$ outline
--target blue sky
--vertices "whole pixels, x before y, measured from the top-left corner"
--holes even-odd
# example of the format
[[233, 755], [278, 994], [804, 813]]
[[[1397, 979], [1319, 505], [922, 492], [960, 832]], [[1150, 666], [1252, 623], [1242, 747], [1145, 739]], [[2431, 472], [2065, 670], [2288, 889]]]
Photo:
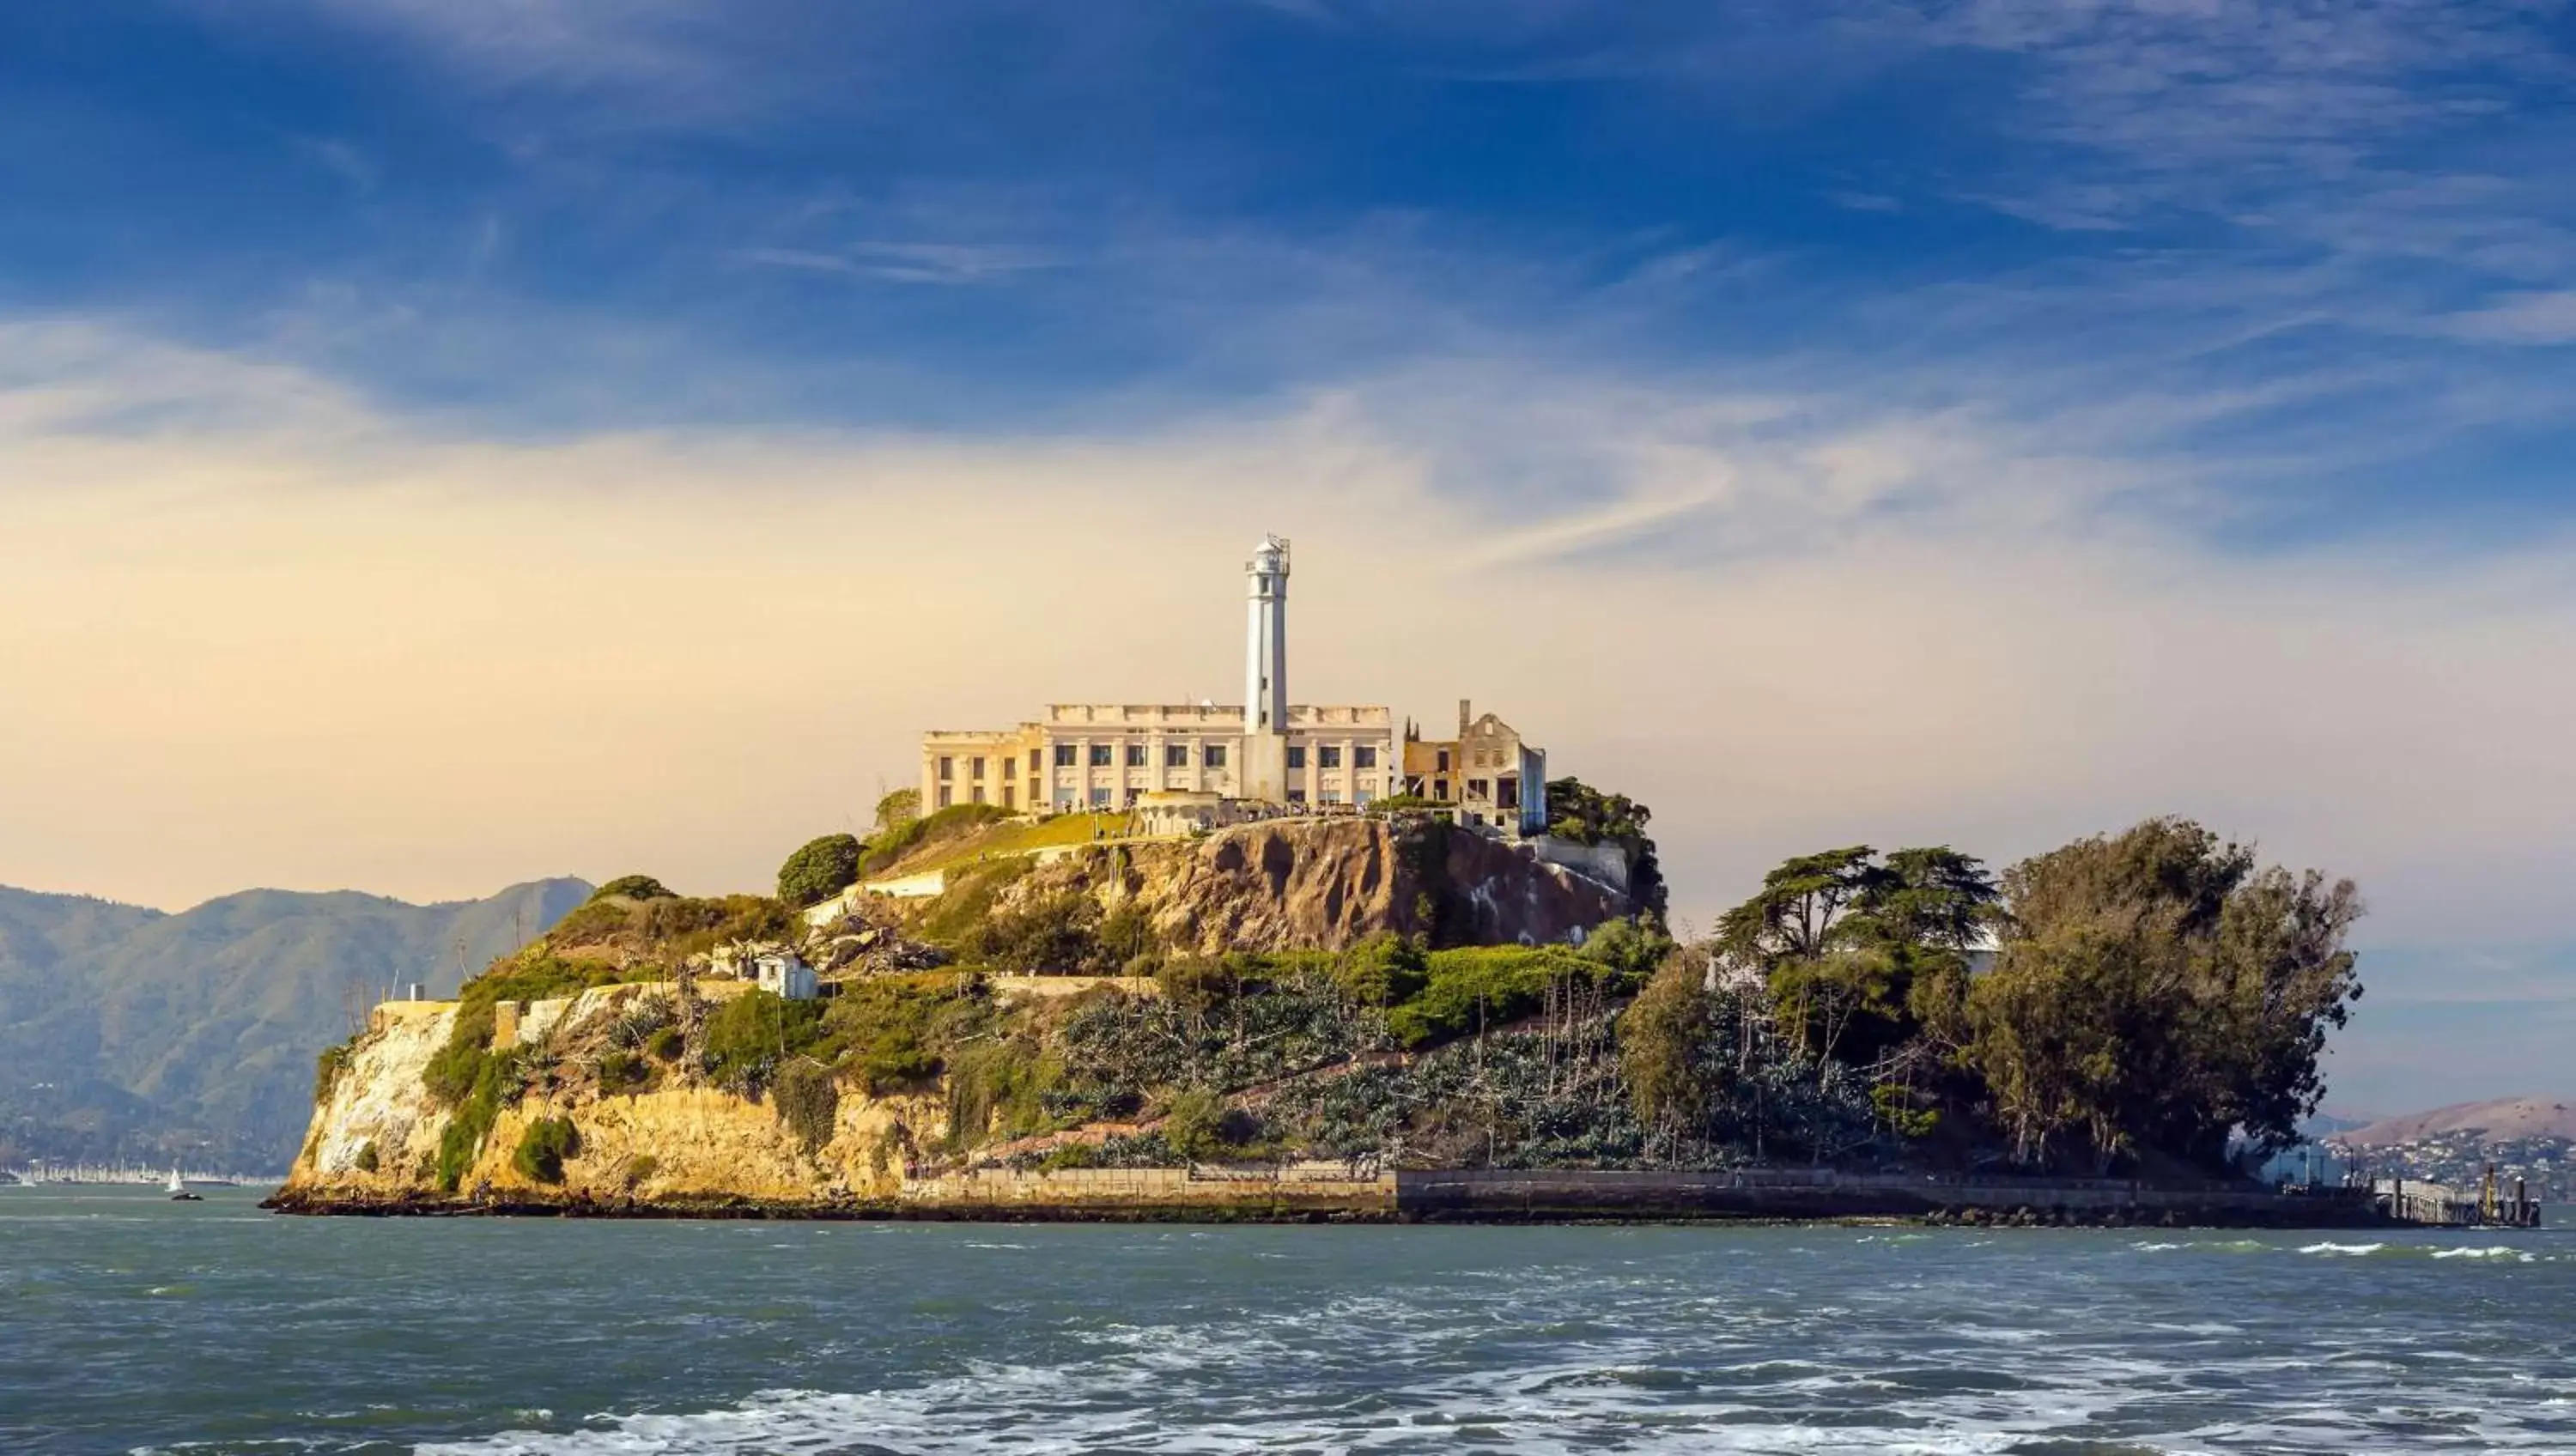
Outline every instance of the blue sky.
[[[1551, 685], [1699, 727], [1651, 732], [1563, 707], [1552, 746], [1653, 792], [1703, 911], [1770, 859], [1848, 839], [1954, 839], [2003, 858], [2149, 812], [2187, 811], [2364, 878], [2384, 967], [2350, 1080], [2383, 1106], [2487, 1091], [2460, 1060], [2510, 1041], [2495, 1091], [2576, 1091], [2542, 1027], [2576, 1027], [2576, 953], [2544, 912], [2576, 847], [2575, 696], [2554, 686], [2576, 640], [2576, 10], [2552, 0], [2303, 5], [2204, 0], [1576, 4], [1566, 0], [1257, 0], [919, 5], [663, 0], [96, 0], [0, 9], [0, 493], [25, 487], [27, 560], [80, 560], [142, 501], [204, 508], [190, 541], [243, 533], [199, 644], [263, 671], [318, 649], [278, 581], [332, 570], [301, 490], [371, 502], [360, 536], [467, 523], [545, 543], [546, 567], [455, 552], [420, 558], [421, 597], [383, 599], [377, 641], [461, 595], [502, 601], [532, 569], [620, 590], [586, 502], [653, 499], [685, 540], [770, 511], [784, 524], [744, 560], [833, 511], [854, 536], [925, 541], [940, 505], [1082, 539], [1084, 509], [1122, 516], [1088, 551], [1183, 550], [1277, 525], [1388, 568], [1349, 587], [1422, 592], [1422, 612], [1540, 599], [1616, 645], [1382, 647], [1351, 617], [1352, 693], [1546, 702]], [[0, 879], [170, 900], [234, 874], [451, 894], [632, 851], [751, 881], [815, 796], [858, 797], [924, 716], [999, 712], [1151, 669], [1225, 680], [1225, 629], [1095, 659], [1069, 636], [1010, 647], [1021, 684], [852, 693], [850, 766], [781, 786], [750, 768], [708, 780], [754, 827], [720, 851], [582, 800], [558, 806], [593, 837], [460, 840], [418, 860], [348, 858], [323, 805], [246, 837], [273, 855], [74, 853], [30, 784]], [[158, 671], [172, 631], [139, 612], [33, 642], [10, 686], [33, 701]], [[228, 845], [251, 810], [211, 781], [153, 791]], [[494, 743], [477, 768], [526, 803], [562, 775]], [[572, 590], [472, 631], [583, 630]], [[219, 744], [232, 706], [212, 687], [154, 704]], [[445, 711], [390, 684], [389, 708], [335, 743]], [[879, 547], [852, 580], [960, 570]], [[416, 674], [483, 694], [457, 617], [458, 660]], [[1796, 769], [1678, 765], [1709, 743]], [[711, 762], [739, 720], [667, 746]], [[174, 577], [129, 541], [135, 583]]]

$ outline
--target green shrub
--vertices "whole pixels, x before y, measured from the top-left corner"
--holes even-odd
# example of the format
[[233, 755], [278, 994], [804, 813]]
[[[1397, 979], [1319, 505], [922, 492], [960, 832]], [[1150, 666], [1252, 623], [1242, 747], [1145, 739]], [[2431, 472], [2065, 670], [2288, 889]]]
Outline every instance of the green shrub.
[[515, 1097], [518, 1053], [480, 1054], [474, 1060], [472, 1079], [464, 1095], [458, 1099], [441, 1139], [436, 1165], [437, 1182], [443, 1191], [454, 1192], [477, 1157], [495, 1121], [506, 1094]]
[[592, 901], [611, 898], [620, 898], [641, 901], [675, 898], [672, 892], [656, 879], [648, 875], [632, 874], [613, 879], [593, 892]]
[[748, 1094], [756, 1094], [788, 1057], [812, 1052], [824, 1041], [824, 1005], [819, 1001], [788, 1001], [766, 990], [754, 989], [727, 1001], [707, 1018], [704, 1045], [707, 1072], [718, 1084]]
[[541, 1183], [558, 1185], [562, 1180], [564, 1159], [578, 1154], [581, 1142], [575, 1125], [568, 1118], [537, 1118], [526, 1127], [513, 1154], [513, 1165], [522, 1176]]
[[1366, 1006], [1391, 1007], [1409, 1000], [1422, 991], [1428, 982], [1428, 958], [1418, 943], [1391, 933], [1382, 933], [1361, 941], [1335, 960], [1330, 971], [1333, 982], [1355, 1001]]
[[1124, 961], [1106, 962], [1098, 931], [1101, 921], [1099, 905], [1087, 895], [1067, 890], [1013, 910], [986, 915], [960, 939], [960, 948], [971, 958], [1007, 972], [1022, 974], [1075, 974], [1103, 971]]
[[1271, 968], [1264, 957], [1238, 952], [1215, 958], [1191, 958], [1168, 961], [1155, 974], [1164, 1000], [1185, 1010], [1208, 1011], [1261, 988], [1268, 980]]
[[1258, 1123], [1250, 1114], [1238, 1109], [1228, 1109], [1217, 1094], [1199, 1088], [1174, 1095], [1160, 1131], [1164, 1140], [1178, 1157], [1191, 1162], [1212, 1161], [1245, 1155], [1259, 1135]]
[[339, 1077], [349, 1064], [352, 1053], [351, 1044], [343, 1043], [325, 1049], [318, 1055], [314, 1088], [314, 1101], [318, 1104], [328, 1099]]
[[992, 1016], [991, 1004], [975, 992], [972, 980], [949, 972], [874, 978], [849, 985], [826, 1014], [827, 1049], [837, 1050], [871, 1096], [913, 1089], [937, 1079], [945, 1065], [943, 1049], [983, 1029]]
[[845, 832], [821, 836], [800, 847], [782, 864], [777, 877], [777, 900], [798, 909], [815, 905], [840, 893], [857, 880], [863, 845], [854, 835]]
[[632, 926], [636, 912], [625, 900], [594, 898], [573, 910], [547, 932], [546, 941], [553, 945], [581, 945], [605, 939]]
[[1498, 1027], [1537, 1012], [1544, 1005], [1550, 984], [1623, 991], [1636, 982], [1627, 973], [1565, 947], [1460, 947], [1432, 952], [1427, 959], [1427, 982], [1417, 994], [1389, 1013], [1388, 1026], [1406, 1046], [1419, 1046]]
[[495, 1030], [495, 1006], [491, 999], [473, 998], [460, 1005], [447, 1040], [426, 1065], [422, 1081], [434, 1100], [451, 1109], [465, 1101], [475, 1088], [491, 1056], [489, 1045]]
[[685, 1037], [678, 1026], [665, 1026], [652, 1033], [646, 1044], [646, 1051], [653, 1058], [664, 1063], [673, 1063], [679, 1060], [685, 1050]]
[[797, 1138], [803, 1149], [809, 1154], [829, 1142], [834, 1134], [839, 1097], [834, 1069], [814, 1061], [799, 1058], [779, 1070], [772, 1093], [773, 1107], [779, 1118]]
[[635, 1154], [628, 1159], [622, 1171], [623, 1182], [630, 1191], [650, 1180], [658, 1170], [658, 1160], [651, 1154]]
[[1090, 1142], [1067, 1142], [1051, 1148], [1037, 1164], [1040, 1171], [1051, 1172], [1093, 1168], [1100, 1164], [1100, 1154], [1098, 1148]]
[[651, 1067], [633, 1052], [611, 1048], [601, 1054], [597, 1067], [597, 1076], [600, 1089], [604, 1093], [632, 1090], [645, 1084], [651, 1076]]
[[353, 1166], [359, 1171], [372, 1174], [379, 1170], [379, 1155], [375, 1143], [371, 1140], [362, 1145], [353, 1160]]
[[952, 949], [965, 949], [969, 940], [981, 931], [1001, 891], [1036, 868], [1033, 857], [1013, 857], [950, 871], [944, 891], [915, 924], [913, 933], [920, 939]]
[[1065, 1081], [1061, 1058], [1043, 1051], [1031, 1041], [1015, 1040], [977, 1042], [948, 1057], [949, 1144], [961, 1150], [991, 1137], [1011, 1139], [1055, 1130], [1064, 1124], [1047, 1111], [1047, 1096]]

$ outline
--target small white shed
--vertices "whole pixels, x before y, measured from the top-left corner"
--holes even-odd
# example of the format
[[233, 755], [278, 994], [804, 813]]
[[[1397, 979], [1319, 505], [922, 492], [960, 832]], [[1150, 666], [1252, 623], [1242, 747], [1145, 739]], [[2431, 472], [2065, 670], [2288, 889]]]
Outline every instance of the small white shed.
[[815, 999], [819, 994], [819, 982], [816, 972], [798, 956], [790, 952], [761, 952], [752, 958], [756, 982], [760, 988], [788, 1000]]

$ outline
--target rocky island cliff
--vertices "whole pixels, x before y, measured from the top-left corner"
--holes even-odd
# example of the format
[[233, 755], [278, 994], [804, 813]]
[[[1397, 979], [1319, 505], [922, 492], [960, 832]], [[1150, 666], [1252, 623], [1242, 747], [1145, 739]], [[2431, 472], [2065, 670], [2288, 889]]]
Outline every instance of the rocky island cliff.
[[[1253, 1133], [1247, 1108], [1379, 1063], [1533, 1007], [1550, 985], [1592, 985], [1597, 1001], [1644, 972], [1625, 855], [1615, 847], [1513, 844], [1432, 821], [1353, 817], [1263, 822], [1173, 841], [1119, 839], [1081, 815], [1043, 835], [994, 816], [958, 815], [920, 835], [874, 879], [902, 895], [856, 886], [801, 914], [770, 898], [689, 899], [618, 881], [527, 950], [499, 960], [456, 1001], [384, 1004], [359, 1036], [324, 1056], [311, 1131], [277, 1202], [291, 1209], [417, 1209], [550, 1205], [638, 1211], [754, 1207], [778, 1212], [970, 1200], [1015, 1182], [1217, 1203], [1246, 1192], [1365, 1209], [1385, 1190], [1373, 1151], [1287, 1145]], [[782, 998], [754, 983], [763, 952], [821, 968], [815, 999]], [[1435, 1004], [1420, 996], [1441, 975], [1478, 984]], [[1170, 1175], [1195, 1161], [1242, 1165], [1240, 1177]]]
[[818, 839], [781, 868], [780, 895], [691, 899], [630, 875], [442, 1002], [391, 1003], [320, 1062], [313, 1127], [275, 1206], [296, 1211], [1035, 1217], [1288, 1217], [1909, 1216], [2019, 1221], [2350, 1225], [2386, 1217], [2368, 1190], [2267, 1190], [2241, 1169], [2290, 1138], [2323, 1089], [2316, 1057], [2358, 986], [2341, 935], [2358, 908], [2349, 886], [2269, 868], [2193, 824], [2160, 820], [2021, 862], [1998, 879], [1955, 850], [1849, 848], [1787, 861], [1703, 943], [1668, 936], [1642, 808], [1567, 783], [1565, 835], [1520, 842], [1403, 810], [1267, 821], [1165, 840], [1127, 838], [1107, 819], [946, 811], [862, 842]]

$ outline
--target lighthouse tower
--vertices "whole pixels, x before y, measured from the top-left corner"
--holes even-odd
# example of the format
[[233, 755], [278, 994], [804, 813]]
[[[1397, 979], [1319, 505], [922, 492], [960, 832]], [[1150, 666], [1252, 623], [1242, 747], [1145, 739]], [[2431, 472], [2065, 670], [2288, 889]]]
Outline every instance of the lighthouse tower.
[[1268, 802], [1285, 802], [1287, 785], [1286, 740], [1289, 718], [1285, 616], [1290, 557], [1288, 541], [1267, 533], [1247, 564], [1248, 622], [1242, 786], [1241, 797]]

